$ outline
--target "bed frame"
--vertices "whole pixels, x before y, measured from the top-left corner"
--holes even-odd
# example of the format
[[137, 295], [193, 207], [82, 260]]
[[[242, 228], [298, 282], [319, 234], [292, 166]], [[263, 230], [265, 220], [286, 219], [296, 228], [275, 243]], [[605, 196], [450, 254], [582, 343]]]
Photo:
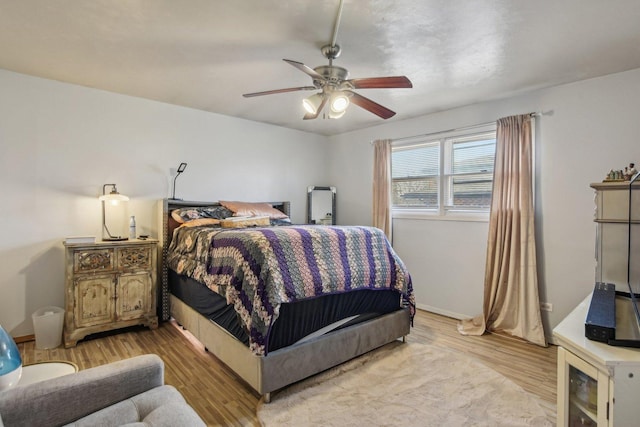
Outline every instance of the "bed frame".
[[[161, 319], [168, 320], [171, 316], [181, 325], [188, 330], [214, 355], [231, 369], [263, 397], [265, 402], [270, 402], [272, 392], [347, 361], [400, 338], [404, 340], [410, 331], [410, 315], [408, 309], [399, 310], [365, 322], [331, 332], [305, 342], [270, 352], [265, 356], [257, 356], [246, 346], [217, 324], [203, 316], [174, 296], [170, 295], [168, 283], [168, 270], [165, 262], [172, 229], [170, 218], [171, 210], [183, 207], [215, 206], [218, 202], [191, 202], [164, 199], [160, 202], [162, 223], [160, 277], [162, 278], [160, 295]], [[289, 202], [276, 202], [271, 205], [289, 215]]]

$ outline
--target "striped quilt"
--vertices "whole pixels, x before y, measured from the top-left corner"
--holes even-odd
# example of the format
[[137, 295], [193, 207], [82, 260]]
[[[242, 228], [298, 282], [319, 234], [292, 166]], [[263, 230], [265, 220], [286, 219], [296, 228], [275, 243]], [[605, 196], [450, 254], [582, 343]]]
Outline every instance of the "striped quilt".
[[168, 254], [168, 266], [178, 273], [186, 275], [206, 284], [212, 290], [226, 297], [228, 303], [233, 305], [250, 336], [250, 348], [257, 355], [265, 354], [270, 327], [277, 318], [281, 304], [319, 296], [359, 289], [395, 289], [402, 295], [403, 304], [409, 307], [413, 316], [415, 304], [410, 275], [381, 230], [372, 227], [354, 226], [325, 226], [309, 225], [243, 229], [224, 229], [209, 227], [181, 227], [175, 230]]

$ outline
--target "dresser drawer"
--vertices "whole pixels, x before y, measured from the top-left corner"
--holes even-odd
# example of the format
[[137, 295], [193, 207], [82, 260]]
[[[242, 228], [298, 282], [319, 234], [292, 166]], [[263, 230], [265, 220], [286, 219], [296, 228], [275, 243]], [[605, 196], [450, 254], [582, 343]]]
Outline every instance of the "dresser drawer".
[[145, 246], [143, 247], [132, 247], [120, 248], [118, 251], [118, 269], [149, 269], [151, 265], [151, 246]]
[[73, 253], [73, 269], [74, 273], [86, 273], [110, 271], [114, 270], [114, 248], [105, 248], [103, 249], [98, 249], [76, 250]]

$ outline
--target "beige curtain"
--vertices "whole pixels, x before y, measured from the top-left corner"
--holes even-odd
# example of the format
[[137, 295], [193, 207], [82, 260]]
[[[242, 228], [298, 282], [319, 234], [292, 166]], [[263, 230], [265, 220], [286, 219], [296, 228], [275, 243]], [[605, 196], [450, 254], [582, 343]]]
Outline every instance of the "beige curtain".
[[462, 320], [457, 329], [463, 334], [482, 335], [486, 330], [522, 338], [537, 345], [547, 346], [540, 314], [536, 262], [533, 193], [533, 159], [532, 118], [530, 114], [499, 119], [497, 123], [497, 132], [495, 166], [484, 284], [483, 314], [473, 319]]
[[384, 140], [378, 140], [374, 141], [374, 156], [373, 179], [373, 226], [381, 229], [390, 241], [392, 240], [391, 207], [391, 140], [386, 139]]

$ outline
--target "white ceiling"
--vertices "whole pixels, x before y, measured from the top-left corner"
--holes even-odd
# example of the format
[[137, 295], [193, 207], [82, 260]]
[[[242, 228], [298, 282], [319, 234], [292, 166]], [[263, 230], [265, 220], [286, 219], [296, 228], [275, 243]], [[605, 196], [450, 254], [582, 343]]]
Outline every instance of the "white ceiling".
[[[311, 85], [311, 78], [281, 59], [299, 60], [312, 68], [328, 64], [319, 49], [331, 41], [339, 0], [0, 0], [0, 67], [7, 70], [326, 135], [336, 134], [381, 124], [385, 121], [353, 104], [341, 120], [318, 119], [303, 121], [302, 99], [314, 92], [303, 91], [250, 98], [241, 97], [243, 93]], [[532, 90], [640, 67], [640, 0], [345, 0], [337, 41], [343, 53], [333, 64], [349, 69], [352, 78], [406, 75], [413, 83], [413, 89], [362, 89], [357, 92], [397, 112], [390, 122], [478, 102], [505, 97]]]

